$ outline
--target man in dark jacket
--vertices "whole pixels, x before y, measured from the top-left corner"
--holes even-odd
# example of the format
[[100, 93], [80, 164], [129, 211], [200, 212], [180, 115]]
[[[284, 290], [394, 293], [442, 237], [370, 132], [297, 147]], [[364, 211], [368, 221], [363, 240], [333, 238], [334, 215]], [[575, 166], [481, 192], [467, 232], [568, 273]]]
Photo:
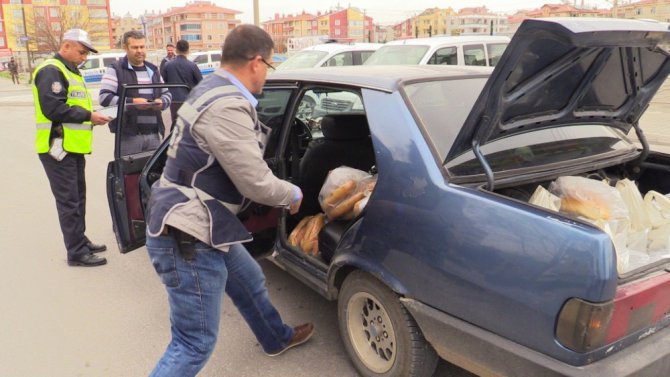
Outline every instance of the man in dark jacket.
[[[124, 107], [124, 127], [121, 131], [121, 155], [127, 155], [157, 149], [164, 135], [164, 128], [161, 111], [170, 107], [171, 93], [165, 88], [134, 89], [127, 91]], [[99, 96], [99, 101], [102, 106], [118, 106], [123, 84], [154, 84], [163, 82], [158, 67], [146, 61], [146, 54], [145, 37], [141, 32], [133, 30], [125, 33], [123, 37], [123, 45], [127, 55], [123, 58], [113, 63], [106, 71], [102, 78]], [[109, 125], [112, 132], [116, 134], [118, 122], [114, 119]]]
[[163, 66], [161, 70], [161, 74], [165, 82], [171, 84], [185, 84], [189, 88], [173, 88], [169, 89], [172, 94], [172, 101], [171, 105], [172, 121], [174, 122], [177, 116], [177, 111], [186, 98], [191, 89], [197, 85], [202, 79], [202, 75], [196, 64], [187, 58], [189, 51], [189, 43], [185, 40], [179, 40], [176, 45], [177, 56], [174, 60], [170, 61]]
[[162, 75], [163, 69], [164, 67], [167, 62], [171, 61], [176, 58], [175, 52], [175, 48], [174, 44], [170, 43], [169, 42], [166, 46], [166, 51], [167, 55], [162, 59], [160, 63], [159, 68]]
[[10, 73], [13, 83], [18, 84], [16, 85], [20, 84], [19, 82], [18, 69], [18, 65], [13, 55], [7, 65], [7, 67]]

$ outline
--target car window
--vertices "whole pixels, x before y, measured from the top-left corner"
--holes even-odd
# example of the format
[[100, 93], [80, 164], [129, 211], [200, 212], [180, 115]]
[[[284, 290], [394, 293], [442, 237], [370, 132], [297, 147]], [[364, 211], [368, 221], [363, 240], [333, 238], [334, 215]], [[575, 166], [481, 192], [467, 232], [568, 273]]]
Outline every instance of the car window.
[[449, 150], [486, 82], [486, 78], [476, 78], [464, 80], [447, 80], [415, 83], [402, 87], [410, 106], [418, 117], [418, 121], [425, 129], [430, 140], [438, 152], [440, 160], [444, 160]]
[[208, 61], [208, 57], [205, 53], [205, 55], [199, 55], [194, 58], [193, 62], [197, 64], [207, 63]]
[[92, 69], [99, 68], [99, 60], [97, 57], [93, 59], [88, 59], [86, 60], [81, 68], [82, 69]]
[[429, 60], [426, 64], [443, 65], [458, 65], [457, 54], [457, 47], [445, 47], [437, 50]]
[[286, 89], [279, 89], [265, 88], [261, 94], [255, 95], [258, 101], [258, 104], [256, 108], [258, 116], [260, 121], [267, 125], [270, 123], [273, 118], [282, 117], [286, 111], [287, 105], [293, 91]]
[[327, 52], [323, 51], [301, 51], [293, 55], [276, 68], [278, 70], [296, 69], [303, 68], [308, 68], [316, 66], [316, 64], [328, 54]]
[[486, 62], [485, 55], [484, 46], [480, 44], [475, 45], [467, 45], [463, 46], [463, 50], [464, 60], [465, 65], [478, 66], [486, 66]]
[[507, 46], [507, 43], [493, 43], [487, 45], [488, 59], [488, 66], [495, 66], [498, 62], [503, 53]]
[[361, 63], [361, 64], [365, 63], [370, 56], [375, 52], [373, 51], [360, 51]]
[[325, 66], [349, 66], [353, 65], [353, 56], [352, 52], [344, 52], [335, 55], [329, 59], [327, 61], [324, 65]]
[[429, 48], [429, 46], [423, 45], [385, 45], [378, 49], [365, 63], [367, 65], [414, 65], [419, 63]]
[[104, 67], [108, 67], [118, 59], [114, 57], [106, 57], [108, 58], [103, 58], [103, 65]]
[[[542, 129], [497, 140], [482, 146], [481, 150], [494, 173], [568, 162], [577, 162], [581, 159], [587, 159], [593, 161], [594, 156], [612, 153], [620, 154], [634, 151], [636, 147], [619, 131], [610, 127], [595, 125], [578, 125], [547, 129]], [[448, 172], [454, 176], [468, 176], [484, 174], [484, 169], [471, 150], [449, 161], [446, 165]]]

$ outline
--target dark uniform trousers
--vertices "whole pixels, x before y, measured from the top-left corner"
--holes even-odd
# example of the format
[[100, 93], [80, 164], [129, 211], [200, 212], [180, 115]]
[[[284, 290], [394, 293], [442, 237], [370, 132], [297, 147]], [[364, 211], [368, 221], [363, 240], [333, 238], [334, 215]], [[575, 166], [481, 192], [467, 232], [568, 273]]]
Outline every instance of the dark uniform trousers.
[[38, 154], [50, 183], [51, 189], [55, 199], [60, 225], [68, 255], [68, 261], [91, 252], [86, 245], [89, 241], [85, 235], [86, 184], [85, 179], [85, 157], [81, 154], [68, 153], [64, 159], [59, 162], [47, 153]]

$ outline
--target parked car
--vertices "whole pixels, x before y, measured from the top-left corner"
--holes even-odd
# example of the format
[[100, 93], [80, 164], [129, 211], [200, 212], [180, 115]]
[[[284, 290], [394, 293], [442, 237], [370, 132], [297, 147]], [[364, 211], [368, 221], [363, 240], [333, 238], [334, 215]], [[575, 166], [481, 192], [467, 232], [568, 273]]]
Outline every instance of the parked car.
[[421, 38], [390, 41], [374, 53], [365, 63], [371, 65], [391, 65], [398, 64], [403, 65], [410, 64], [460, 65], [481, 66], [495, 66], [509, 43], [510, 39], [505, 36], [438, 36], [430, 38]]
[[197, 65], [203, 76], [211, 73], [219, 67], [222, 55], [222, 50], [216, 50], [197, 52], [193, 52], [188, 55], [189, 59], [193, 61]]
[[342, 66], [361, 65], [371, 56], [373, 52], [382, 46], [382, 44], [374, 43], [324, 43], [305, 48], [294, 54], [276, 68], [278, 71], [302, 68]]
[[[651, 151], [637, 121], [670, 72], [668, 24], [634, 20], [560, 18], [524, 20], [495, 68], [455, 66], [371, 66], [285, 71], [271, 75], [259, 100], [258, 115], [273, 131], [264, 156], [277, 175], [300, 186], [305, 196], [297, 217], [281, 209], [252, 205], [239, 215], [255, 238], [247, 246], [255, 256], [268, 258], [327, 299], [337, 300], [340, 335], [352, 362], [363, 376], [432, 376], [439, 357], [477, 374], [511, 376], [670, 376], [670, 251], [651, 255], [644, 262], [618, 270], [624, 251], [603, 228], [581, 216], [529, 203], [537, 188], [548, 189], [562, 177], [578, 177], [600, 183], [633, 180], [641, 193], [670, 193], [670, 155]], [[108, 194], [119, 247], [124, 253], [144, 245], [143, 208], [151, 184], [159, 177], [165, 158], [165, 143], [155, 154], [118, 158], [110, 164]], [[332, 170], [342, 166], [354, 168], [377, 180], [373, 188], [367, 185], [367, 205], [351, 220], [331, 219], [318, 231], [317, 244], [309, 253], [291, 235], [302, 219], [325, 210], [319, 195]], [[316, 120], [299, 115], [298, 104], [309, 92], [323, 93], [340, 90], [360, 96], [362, 108], [340, 108]], [[640, 138], [640, 148], [627, 135], [633, 128]]]
[[93, 83], [100, 82], [107, 68], [113, 63], [126, 55], [123, 51], [118, 53], [90, 54], [80, 69], [80, 71], [86, 83]]

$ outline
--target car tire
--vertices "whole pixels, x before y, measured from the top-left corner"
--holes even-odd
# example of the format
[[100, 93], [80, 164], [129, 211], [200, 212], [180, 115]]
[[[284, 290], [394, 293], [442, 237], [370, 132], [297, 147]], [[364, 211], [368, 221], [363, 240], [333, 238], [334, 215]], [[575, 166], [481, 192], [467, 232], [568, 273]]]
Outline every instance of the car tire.
[[398, 296], [378, 280], [363, 271], [354, 271], [346, 278], [340, 290], [338, 301], [338, 319], [341, 337], [352, 361], [362, 376], [369, 377], [396, 376], [417, 377], [432, 376], [437, 365], [438, 357], [432, 347], [425, 339], [418, 326], [407, 310], [401, 303]]

